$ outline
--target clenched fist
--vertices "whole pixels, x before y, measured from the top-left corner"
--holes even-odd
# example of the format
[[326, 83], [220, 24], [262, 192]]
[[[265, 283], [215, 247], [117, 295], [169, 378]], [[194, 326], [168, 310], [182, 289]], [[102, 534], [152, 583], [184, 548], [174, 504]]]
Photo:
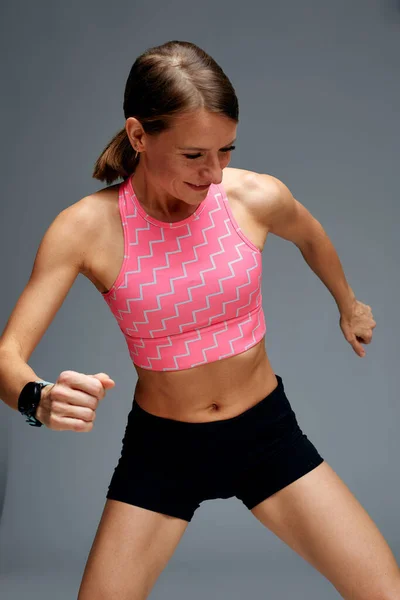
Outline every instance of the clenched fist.
[[92, 430], [98, 404], [105, 396], [107, 390], [115, 386], [115, 382], [105, 373], [99, 373], [95, 375], [88, 375], [74, 371], [69, 370], [61, 372], [54, 385], [48, 385], [41, 390], [41, 399], [36, 412], [37, 419], [50, 429], [59, 431], [68, 430], [88, 432]]

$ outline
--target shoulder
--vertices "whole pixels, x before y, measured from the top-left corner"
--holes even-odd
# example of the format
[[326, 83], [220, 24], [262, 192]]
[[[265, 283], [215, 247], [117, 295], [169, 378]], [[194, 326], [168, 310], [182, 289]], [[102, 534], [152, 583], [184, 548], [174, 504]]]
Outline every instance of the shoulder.
[[275, 213], [280, 210], [284, 210], [285, 206], [293, 202], [293, 197], [288, 187], [279, 179], [269, 174], [262, 174], [249, 170], [230, 168], [225, 168], [222, 183], [227, 194], [235, 201], [239, 202], [251, 215], [255, 220], [265, 225], [268, 225], [269, 219]]
[[115, 214], [119, 219], [118, 193], [120, 184], [116, 184], [96, 191], [86, 196], [70, 207], [76, 215], [80, 215], [87, 228], [92, 229], [99, 234], [99, 224], [104, 225]]
[[279, 179], [271, 175], [252, 172], [248, 172], [241, 174], [237, 174], [236, 192], [238, 201], [244, 204], [246, 209], [257, 224], [262, 226], [266, 232], [274, 234], [293, 243], [301, 249], [313, 242], [323, 229], [318, 220], [311, 214], [309, 210], [294, 197], [288, 187]]
[[101, 243], [104, 234], [111, 225], [114, 219], [119, 219], [118, 195], [118, 184], [94, 192], [83, 197], [60, 212], [56, 218], [59, 227], [65, 234], [70, 236], [71, 244], [74, 244], [81, 257], [82, 271], [84, 272], [94, 242]]
[[77, 225], [86, 228], [94, 227], [98, 224], [96, 219], [101, 218], [103, 212], [115, 210], [116, 205], [118, 206], [118, 191], [119, 183], [96, 191], [83, 197], [79, 200], [70, 205], [60, 212], [58, 216], [63, 215], [65, 222], [76, 226]]
[[223, 171], [223, 185], [235, 185], [238, 187], [245, 186], [249, 191], [253, 191], [260, 186], [273, 186], [282, 182], [272, 175], [264, 174], [245, 169], [226, 167]]

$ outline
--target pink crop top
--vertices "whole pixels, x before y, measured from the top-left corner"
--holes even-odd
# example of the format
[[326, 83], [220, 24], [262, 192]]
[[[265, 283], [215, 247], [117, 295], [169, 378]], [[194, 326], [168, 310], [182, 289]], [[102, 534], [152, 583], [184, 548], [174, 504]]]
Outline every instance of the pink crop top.
[[261, 252], [243, 233], [234, 218], [222, 185], [211, 184], [206, 198], [190, 216], [178, 222], [162, 222], [147, 214], [136, 197], [130, 176], [119, 186], [119, 207], [124, 235], [124, 258], [119, 274], [109, 291], [102, 294], [124, 335], [132, 362], [141, 368], [159, 371], [183, 370], [236, 355], [245, 351], [260, 341], [266, 332], [261, 289], [262, 265]]

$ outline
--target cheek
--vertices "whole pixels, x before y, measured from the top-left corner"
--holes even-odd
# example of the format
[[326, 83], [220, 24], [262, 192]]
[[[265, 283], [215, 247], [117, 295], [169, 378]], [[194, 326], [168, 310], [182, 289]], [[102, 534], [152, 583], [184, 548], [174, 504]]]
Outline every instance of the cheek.
[[197, 166], [186, 161], [174, 160], [169, 161], [164, 161], [164, 165], [160, 167], [160, 172], [162, 172], [164, 179], [171, 181], [181, 182], [190, 181], [197, 175], [198, 168]]
[[154, 178], [161, 182], [165, 185], [168, 185], [168, 181], [170, 181], [179, 175], [179, 171], [176, 164], [171, 160], [164, 157], [160, 157], [151, 162], [151, 171]]
[[160, 155], [152, 157], [151, 170], [160, 185], [166, 190], [168, 190], [172, 193], [181, 193], [187, 187], [184, 182], [192, 182], [198, 180], [198, 176], [199, 164], [194, 161], [185, 160], [180, 157], [170, 157], [160, 153]]
[[157, 178], [163, 188], [173, 194], [181, 194], [183, 189], [187, 187], [184, 182], [196, 181], [196, 171], [194, 170], [192, 165], [187, 165], [185, 161], [181, 162], [172, 160], [166, 160], [164, 159], [158, 166], [155, 172], [157, 173]]

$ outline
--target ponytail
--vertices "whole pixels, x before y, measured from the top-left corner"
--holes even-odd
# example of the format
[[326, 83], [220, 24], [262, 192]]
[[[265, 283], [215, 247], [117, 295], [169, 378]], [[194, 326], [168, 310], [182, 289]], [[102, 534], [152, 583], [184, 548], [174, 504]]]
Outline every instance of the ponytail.
[[139, 161], [140, 152], [135, 160], [135, 153], [130, 142], [125, 128], [123, 128], [113, 137], [96, 161], [92, 177], [101, 181], [105, 181], [109, 185], [119, 178], [126, 179], [134, 171], [136, 166]]

